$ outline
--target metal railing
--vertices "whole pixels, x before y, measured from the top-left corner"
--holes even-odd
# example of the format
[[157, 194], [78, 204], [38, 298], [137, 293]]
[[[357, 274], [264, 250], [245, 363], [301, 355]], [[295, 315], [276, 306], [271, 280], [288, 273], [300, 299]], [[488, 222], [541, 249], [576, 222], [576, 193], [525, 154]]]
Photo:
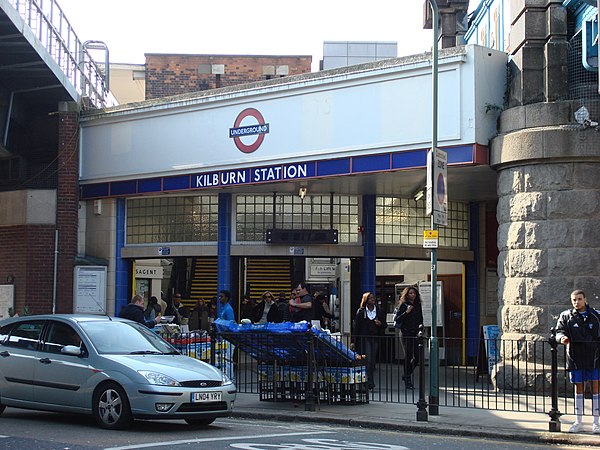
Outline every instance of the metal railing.
[[32, 33], [48, 53], [53, 61], [57, 64], [67, 80], [81, 97], [87, 97], [91, 107], [98, 108], [117, 105], [117, 101], [107, 88], [105, 77], [98, 64], [93, 60], [84, 44], [80, 41], [63, 11], [55, 0], [8, 0], [15, 10], [30, 29]]
[[[281, 334], [259, 331], [253, 336], [251, 347], [238, 346], [239, 338], [237, 333], [212, 332], [208, 334], [170, 335], [164, 337], [183, 353], [203, 360], [221, 368], [234, 379], [239, 392], [259, 394], [261, 400], [280, 401], [305, 401], [310, 404], [321, 402], [334, 403], [388, 402], [417, 404], [428, 395], [429, 373], [428, 354], [429, 338], [423, 337], [423, 356], [413, 372], [414, 389], [407, 388], [404, 379], [404, 362], [402, 353], [396, 348], [403, 343], [397, 336], [367, 337], [376, 340], [378, 349], [372, 389], [368, 387], [366, 373], [367, 358], [350, 350], [361, 337], [340, 336], [331, 338], [331, 342], [324, 341], [310, 332], [292, 337]], [[446, 358], [440, 361], [439, 376], [439, 406], [539, 413], [547, 413], [551, 417], [574, 413], [573, 392], [565, 366], [565, 346], [557, 346], [551, 339], [494, 340], [499, 354], [494, 358], [488, 358], [485, 339], [478, 339], [479, 357], [468, 363], [451, 361], [453, 349], [461, 349], [466, 342], [461, 339], [439, 338], [440, 346]], [[331, 346], [339, 348], [340, 352], [332, 351]], [[589, 407], [583, 414], [591, 414]], [[268, 350], [254, 351], [261, 348]]]

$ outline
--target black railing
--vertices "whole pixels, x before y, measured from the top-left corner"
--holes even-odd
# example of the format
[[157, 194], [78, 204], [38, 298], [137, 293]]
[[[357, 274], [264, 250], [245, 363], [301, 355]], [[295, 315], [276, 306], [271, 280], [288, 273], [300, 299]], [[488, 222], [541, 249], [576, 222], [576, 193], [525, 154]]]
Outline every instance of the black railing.
[[[390, 402], [415, 404], [423, 421], [428, 419], [422, 414], [427, 404], [429, 382], [428, 337], [422, 336], [420, 365], [416, 367], [412, 375], [415, 389], [408, 389], [403, 379], [405, 375], [403, 353], [398, 347], [402, 341], [396, 336], [368, 337], [379, 342], [372, 389], [367, 384], [366, 358], [352, 350], [359, 337], [316, 335], [311, 330], [300, 333], [274, 333], [259, 329], [253, 331], [249, 329], [242, 333], [213, 332], [209, 334], [168, 335], [164, 337], [183, 353], [210, 363], [221, 369], [234, 379], [239, 392], [258, 394], [261, 401], [287, 401], [304, 402], [308, 410], [320, 402], [335, 403]], [[471, 361], [464, 362], [461, 350], [471, 343], [461, 339], [440, 338], [439, 384], [439, 406], [525, 412], [546, 413], [555, 421], [563, 414], [573, 414], [573, 389], [565, 369], [565, 347], [550, 340], [520, 340], [498, 339], [491, 347], [482, 339], [478, 340], [479, 356]], [[497, 355], [488, 355], [485, 348], [497, 348]], [[589, 408], [583, 414], [591, 414]]]

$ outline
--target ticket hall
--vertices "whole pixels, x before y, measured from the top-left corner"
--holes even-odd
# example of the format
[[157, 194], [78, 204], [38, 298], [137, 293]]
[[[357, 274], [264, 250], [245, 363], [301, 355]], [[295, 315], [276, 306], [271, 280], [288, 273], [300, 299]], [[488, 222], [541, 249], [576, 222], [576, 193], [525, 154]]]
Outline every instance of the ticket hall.
[[[395, 307], [398, 286], [428, 282], [431, 248], [424, 248], [423, 234], [432, 227], [426, 206], [426, 157], [432, 141], [432, 79], [430, 54], [423, 54], [124, 105], [85, 113], [80, 119], [81, 252], [107, 261], [107, 311], [116, 314], [135, 292], [169, 300], [178, 292], [191, 307], [199, 301], [210, 302], [221, 289], [231, 290], [234, 311], [244, 295], [257, 298], [265, 291], [289, 293], [292, 285], [305, 280], [313, 291], [325, 292], [336, 315], [335, 328], [346, 334], [363, 292], [372, 291], [389, 312]], [[437, 271], [443, 294], [442, 328], [447, 336], [478, 337], [481, 324], [496, 322], [496, 172], [489, 166], [489, 139], [495, 135], [499, 108], [503, 103], [507, 54], [482, 47], [470, 45], [441, 51], [439, 63], [438, 147], [447, 152], [446, 190], [436, 192], [447, 211], [447, 225], [439, 227]]]

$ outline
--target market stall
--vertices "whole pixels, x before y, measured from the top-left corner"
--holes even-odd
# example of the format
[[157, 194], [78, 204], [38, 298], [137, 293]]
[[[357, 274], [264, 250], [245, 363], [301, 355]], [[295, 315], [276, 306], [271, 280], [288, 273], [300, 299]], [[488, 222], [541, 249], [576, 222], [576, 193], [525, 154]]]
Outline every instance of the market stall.
[[257, 366], [259, 377], [259, 392], [261, 400], [279, 401], [284, 400], [309, 401], [361, 403], [368, 403], [368, 390], [366, 386], [366, 372], [363, 358], [351, 350], [337, 337], [311, 327], [308, 323], [296, 323], [238, 324], [232, 321], [217, 320], [215, 324], [222, 339], [229, 342], [257, 361]]

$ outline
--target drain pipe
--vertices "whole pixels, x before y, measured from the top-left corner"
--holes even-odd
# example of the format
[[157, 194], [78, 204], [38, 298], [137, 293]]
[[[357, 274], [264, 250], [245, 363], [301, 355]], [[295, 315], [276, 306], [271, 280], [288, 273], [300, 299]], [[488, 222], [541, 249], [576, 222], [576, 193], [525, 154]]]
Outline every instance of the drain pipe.
[[57, 292], [57, 288], [58, 256], [59, 253], [58, 248], [58, 244], [59, 232], [57, 228], [55, 231], [55, 241], [54, 262], [53, 285], [53, 291], [52, 310], [52, 314], [56, 313]]
[[10, 121], [12, 113], [14, 97], [14, 92], [11, 92], [9, 102], [7, 114], [5, 127], [3, 139], [3, 143], [5, 150], [7, 145], [7, 144]]

